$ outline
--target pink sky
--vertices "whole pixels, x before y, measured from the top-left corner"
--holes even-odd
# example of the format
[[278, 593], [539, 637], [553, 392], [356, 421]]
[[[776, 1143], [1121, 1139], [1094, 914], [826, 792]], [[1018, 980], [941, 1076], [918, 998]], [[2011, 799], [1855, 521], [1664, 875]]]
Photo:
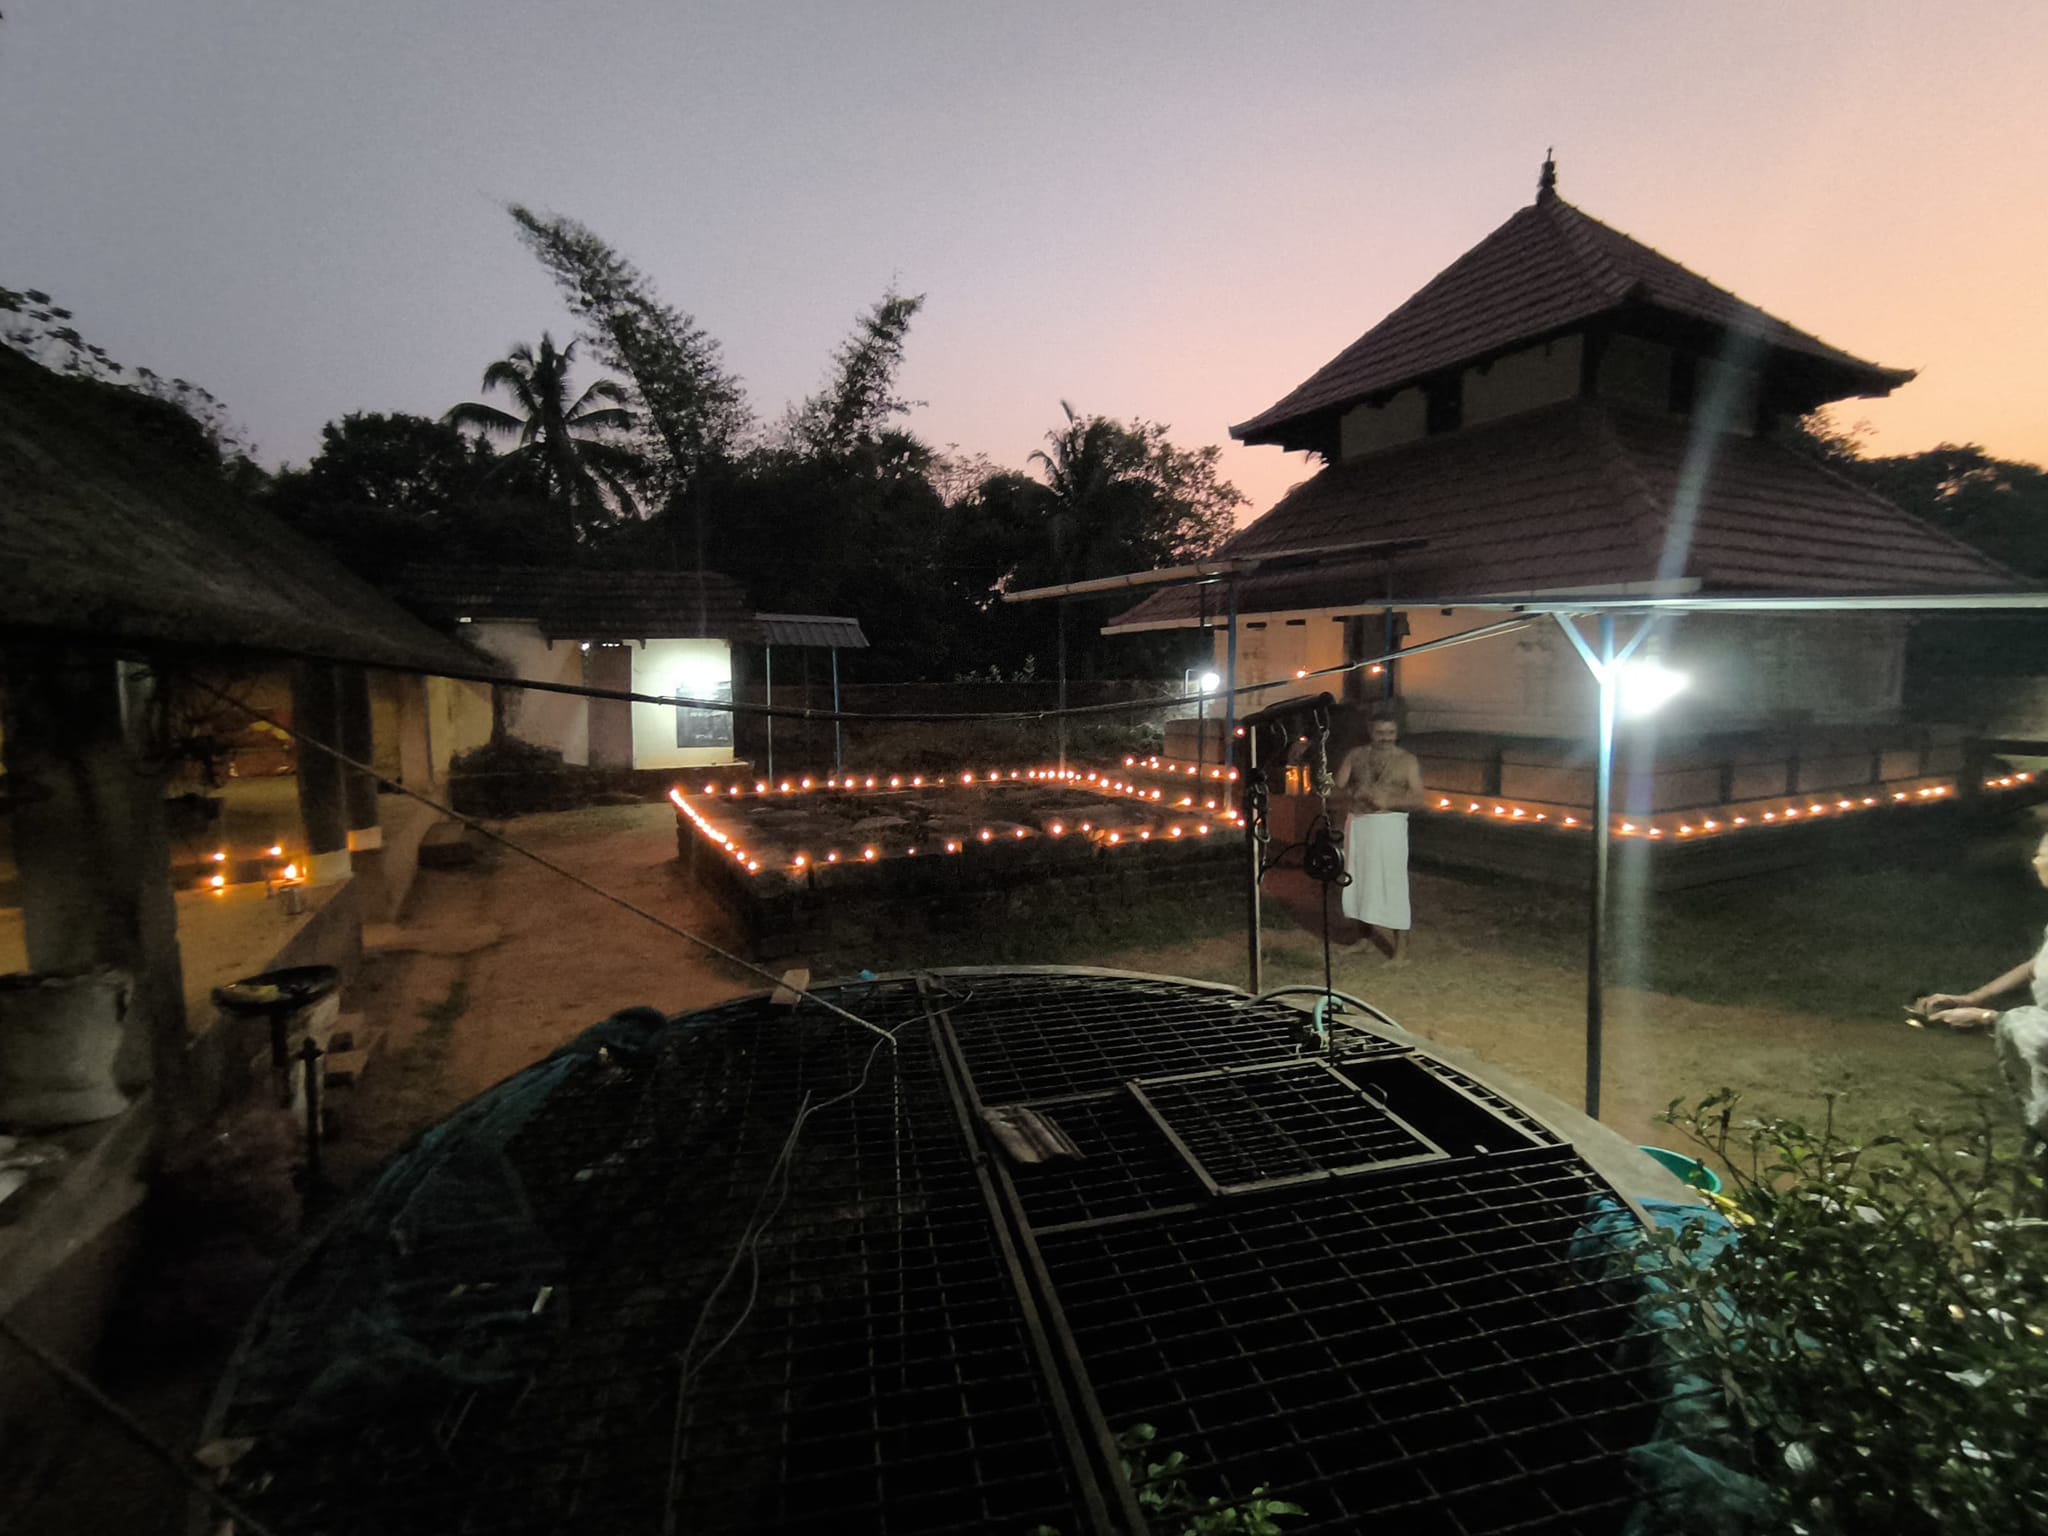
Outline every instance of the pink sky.
[[[849, 321], [892, 281], [927, 296], [904, 380], [921, 434], [1020, 466], [1070, 399], [1078, 409], [1168, 422], [1181, 443], [1214, 442], [1290, 388], [1532, 197], [1544, 147], [1555, 144], [1566, 198], [1786, 319], [1866, 358], [1922, 371], [1890, 401], [1851, 404], [1883, 453], [1970, 439], [2002, 455], [2048, 461], [2040, 366], [2048, 354], [2048, 117], [2039, 107], [2048, 7], [2037, 3], [1807, 4], [1795, 7], [1132, 4], [691, 6], [605, 0], [529, 10], [492, 0], [362, 0], [348, 7], [263, 6], [236, 0], [9, 0], [0, 42], [0, 283], [51, 288], [117, 356], [205, 383], [245, 420], [269, 461], [305, 459], [324, 421], [353, 409], [445, 410], [510, 343], [572, 327], [501, 211], [514, 198], [581, 217], [634, 258], [721, 342], [767, 420], [813, 387]], [[1263, 508], [1310, 468], [1299, 456], [1229, 447], [1226, 470]]]

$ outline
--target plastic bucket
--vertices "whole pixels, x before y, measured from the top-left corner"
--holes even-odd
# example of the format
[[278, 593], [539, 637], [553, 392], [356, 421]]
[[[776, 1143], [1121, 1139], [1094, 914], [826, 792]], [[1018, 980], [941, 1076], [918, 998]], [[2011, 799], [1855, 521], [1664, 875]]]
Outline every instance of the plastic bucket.
[[1688, 1185], [1709, 1194], [1719, 1194], [1722, 1190], [1722, 1182], [1714, 1171], [1699, 1160], [1671, 1150], [1650, 1146], [1643, 1146], [1638, 1149]]

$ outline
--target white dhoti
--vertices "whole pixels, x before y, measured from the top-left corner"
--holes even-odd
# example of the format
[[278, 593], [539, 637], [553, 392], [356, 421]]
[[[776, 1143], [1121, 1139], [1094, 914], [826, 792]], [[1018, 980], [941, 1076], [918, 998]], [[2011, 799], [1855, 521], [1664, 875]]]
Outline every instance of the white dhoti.
[[1352, 882], [1341, 890], [1343, 915], [1376, 928], [1407, 931], [1411, 926], [1408, 872], [1408, 814], [1403, 812], [1352, 814], [1346, 825], [1345, 861]]
[[2008, 1009], [1999, 1015], [1994, 1032], [2002, 1072], [2019, 1103], [2023, 1119], [2034, 1136], [2048, 1142], [2048, 1009], [2037, 1006]]

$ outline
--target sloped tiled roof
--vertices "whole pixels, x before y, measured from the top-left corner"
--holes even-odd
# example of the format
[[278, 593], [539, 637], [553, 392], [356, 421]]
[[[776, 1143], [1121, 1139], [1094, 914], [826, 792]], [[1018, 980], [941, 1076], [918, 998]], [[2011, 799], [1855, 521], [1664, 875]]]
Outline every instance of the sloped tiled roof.
[[1475, 362], [1630, 307], [1648, 308], [1754, 338], [1768, 348], [1798, 356], [1826, 369], [1842, 394], [1882, 394], [1913, 374], [1868, 363], [1791, 326], [1547, 192], [1515, 214], [1282, 400], [1231, 431], [1242, 442], [1318, 447], [1308, 421], [1462, 363]]
[[837, 616], [760, 613], [754, 616], [761, 626], [763, 643], [830, 649], [866, 649], [869, 644], [856, 618]]
[[[1748, 435], [1695, 433], [1683, 418], [1633, 415], [1575, 400], [1334, 465], [1296, 489], [1222, 548], [1219, 559], [1340, 545], [1368, 539], [1425, 538], [1427, 546], [1388, 562], [1342, 561], [1257, 574], [1239, 581], [1238, 610], [1251, 613], [1386, 603], [1391, 572], [1393, 601], [1566, 592], [1684, 578], [1721, 593], [1864, 593], [2005, 590], [2019, 584], [2012, 573], [1972, 548], [1786, 447]], [[1179, 623], [1197, 615], [1197, 593], [1183, 586], [1161, 591], [1104, 626], [1111, 632]], [[1667, 552], [1667, 529], [1682, 530]]]
[[16, 634], [56, 640], [241, 651], [372, 664], [426, 672], [496, 671], [498, 665], [424, 625], [230, 488], [198, 426], [175, 407], [106, 383], [56, 374], [0, 345], [0, 617]]
[[534, 566], [441, 565], [409, 567], [403, 581], [403, 596], [412, 605], [442, 622], [495, 619], [533, 621], [549, 639], [622, 638], [714, 638], [754, 643], [761, 633], [743, 589], [730, 578], [712, 571], [616, 571]]

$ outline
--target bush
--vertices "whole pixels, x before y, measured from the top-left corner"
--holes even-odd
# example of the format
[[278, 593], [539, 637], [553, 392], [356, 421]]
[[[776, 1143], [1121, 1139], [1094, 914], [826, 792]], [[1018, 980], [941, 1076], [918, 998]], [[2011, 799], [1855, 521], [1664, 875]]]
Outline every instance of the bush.
[[1699, 1388], [1708, 1412], [1692, 1416], [1689, 1448], [1757, 1481], [1757, 1505], [1735, 1526], [1698, 1499], [1659, 1514], [1651, 1529], [1680, 1532], [1741, 1528], [1826, 1535], [1874, 1532], [1996, 1536], [2048, 1527], [2048, 1224], [2038, 1219], [2043, 1187], [2040, 1159], [1989, 1105], [1963, 1127], [1919, 1126], [1915, 1137], [1882, 1136], [1860, 1146], [1835, 1134], [1833, 1096], [1818, 1134], [1791, 1118], [1736, 1121], [1737, 1097], [1725, 1091], [1682, 1114], [1675, 1102], [1665, 1117], [1719, 1156], [1731, 1174], [1732, 1243], [1700, 1223], [1662, 1238], [1674, 1260], [1655, 1270], [1669, 1285], [1681, 1373]]
[[579, 779], [579, 770], [565, 763], [559, 751], [547, 749], [509, 736], [455, 755], [450, 764], [449, 783], [452, 807], [462, 814], [497, 818], [568, 809], [583, 803], [587, 791]]

